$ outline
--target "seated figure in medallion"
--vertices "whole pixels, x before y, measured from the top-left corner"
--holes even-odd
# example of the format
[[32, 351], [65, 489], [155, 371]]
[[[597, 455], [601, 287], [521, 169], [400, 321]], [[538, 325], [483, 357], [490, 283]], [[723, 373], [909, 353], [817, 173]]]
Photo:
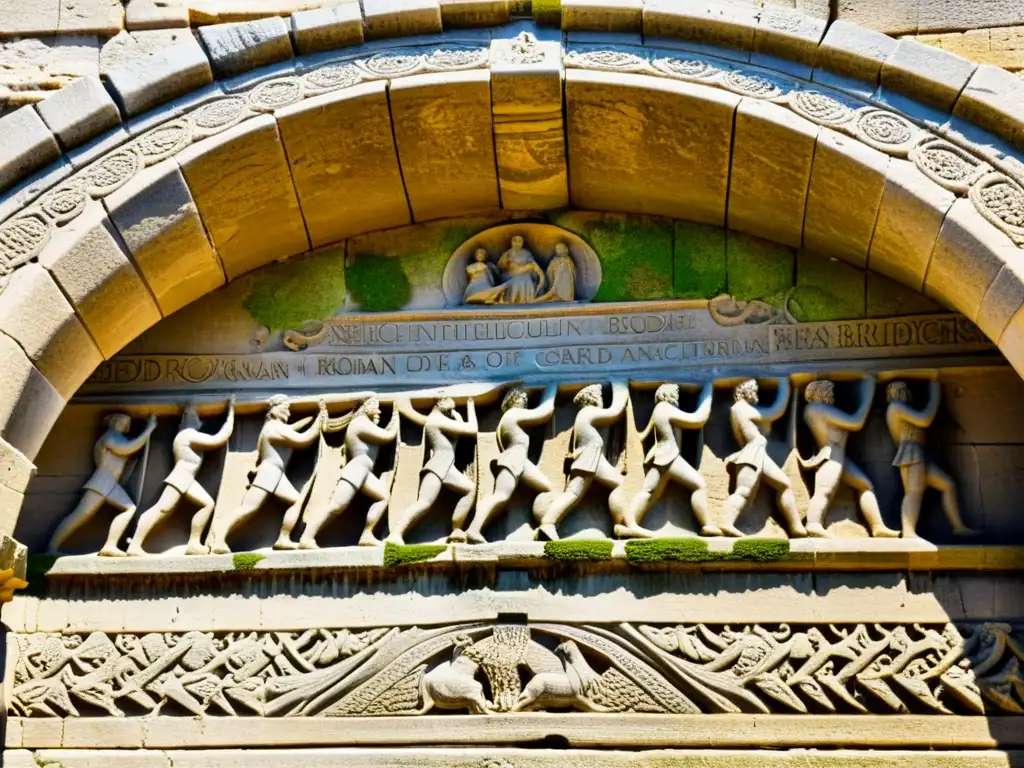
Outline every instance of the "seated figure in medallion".
[[534, 303], [544, 291], [546, 279], [544, 272], [537, 263], [533, 255], [524, 245], [523, 236], [516, 235], [511, 238], [510, 248], [503, 253], [498, 262], [498, 267], [504, 278], [504, 294], [503, 303], [514, 304]]
[[488, 261], [488, 254], [485, 248], [477, 248], [474, 254], [473, 260], [468, 263], [465, 269], [468, 283], [464, 291], [463, 298], [463, 303], [494, 303], [499, 300], [504, 291], [502, 287], [496, 288], [496, 281], [500, 277], [496, 266]]

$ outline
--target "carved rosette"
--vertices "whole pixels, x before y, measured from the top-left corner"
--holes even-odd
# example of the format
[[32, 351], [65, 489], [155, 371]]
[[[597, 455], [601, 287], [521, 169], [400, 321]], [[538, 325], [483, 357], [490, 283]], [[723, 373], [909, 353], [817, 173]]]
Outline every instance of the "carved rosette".
[[1024, 188], [1016, 181], [1001, 173], [989, 173], [970, 189], [970, 198], [984, 217], [1007, 235], [1017, 246], [1024, 245]]

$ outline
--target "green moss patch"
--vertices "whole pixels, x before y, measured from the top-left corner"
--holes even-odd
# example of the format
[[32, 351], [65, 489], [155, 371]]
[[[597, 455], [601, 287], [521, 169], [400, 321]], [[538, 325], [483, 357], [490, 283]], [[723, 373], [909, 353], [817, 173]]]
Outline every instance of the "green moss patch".
[[869, 271], [867, 275], [866, 302], [866, 317], [891, 317], [904, 315], [944, 313], [949, 311], [925, 296], [888, 278]]
[[846, 263], [802, 250], [798, 256], [796, 288], [790, 303], [790, 310], [798, 320], [809, 322], [864, 318], [866, 306], [866, 272]]
[[408, 303], [412, 294], [409, 282], [398, 260], [369, 254], [358, 254], [346, 266], [348, 287], [354, 298], [364, 311], [391, 311], [400, 309]]
[[561, 0], [532, 0], [532, 12], [534, 20], [539, 24], [547, 26], [561, 26]]
[[737, 299], [744, 300], [760, 299], [774, 306], [781, 306], [787, 292], [794, 286], [795, 253], [793, 249], [739, 232], [729, 231], [727, 235], [727, 292]]
[[588, 562], [608, 560], [611, 556], [613, 545], [612, 540], [598, 540], [568, 539], [568, 540], [547, 541], [544, 548], [545, 556], [552, 559], [570, 562]]
[[769, 562], [782, 559], [790, 554], [790, 541], [783, 539], [739, 539], [735, 543], [728, 559], [762, 562]]
[[649, 563], [666, 561], [689, 562], [704, 562], [714, 558], [720, 553], [710, 553], [706, 541], [694, 538], [681, 538], [677, 539], [651, 539], [631, 540], [626, 542], [625, 547], [627, 561], [634, 563]]
[[679, 299], [711, 299], [725, 292], [727, 283], [726, 264], [726, 232], [722, 228], [696, 223], [677, 221], [675, 225], [674, 248], [674, 294]]
[[384, 566], [389, 567], [406, 565], [433, 559], [446, 549], [445, 545], [433, 544], [398, 545], [388, 541], [385, 545], [384, 558]]
[[267, 558], [264, 554], [253, 552], [246, 552], [242, 553], [236, 553], [232, 555], [232, 562], [233, 570], [240, 571], [250, 571], [254, 569], [258, 563]]
[[298, 257], [260, 269], [252, 275], [252, 289], [242, 305], [252, 318], [272, 331], [278, 331], [300, 326], [303, 322], [329, 317], [344, 305], [346, 293], [344, 247]]

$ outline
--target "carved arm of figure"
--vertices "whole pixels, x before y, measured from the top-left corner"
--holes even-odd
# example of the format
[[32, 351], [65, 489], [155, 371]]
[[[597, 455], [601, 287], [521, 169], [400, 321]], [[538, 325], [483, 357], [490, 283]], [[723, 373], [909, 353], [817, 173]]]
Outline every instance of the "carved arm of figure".
[[899, 411], [899, 415], [906, 421], [915, 427], [926, 429], [930, 427], [937, 415], [941, 399], [941, 384], [936, 380], [931, 380], [929, 384], [929, 394], [927, 406], [920, 410], [916, 409], [905, 403], [891, 403], [889, 407]]
[[467, 422], [462, 422], [450, 418], [445, 426], [446, 431], [458, 437], [471, 437], [477, 435], [478, 431], [478, 425], [474, 402], [472, 398], [468, 398], [466, 403], [467, 411]]
[[788, 405], [791, 389], [791, 385], [788, 377], [780, 377], [775, 380], [778, 386], [777, 398], [771, 407], [758, 407], [759, 416], [759, 420], [763, 422], [770, 423], [779, 419], [784, 413]]
[[399, 422], [396, 409], [393, 413], [388, 425], [385, 427], [381, 427], [371, 422], [367, 424], [362, 436], [367, 441], [375, 444], [382, 445], [391, 442], [396, 438], [399, 426]]
[[281, 425], [281, 439], [288, 446], [294, 448], [306, 447], [313, 443], [320, 434], [327, 418], [327, 407], [325, 401], [320, 401], [318, 417], [303, 431], [298, 431], [287, 425]]
[[144, 447], [148, 442], [152, 433], [155, 429], [157, 424], [156, 416], [151, 414], [148, 419], [146, 427], [137, 437], [130, 439], [124, 439], [109, 443], [108, 448], [115, 454], [122, 457], [130, 457]]
[[409, 400], [404, 399], [396, 401], [395, 408], [402, 416], [408, 419], [413, 423], [422, 428], [426, 425], [428, 416], [421, 413], [414, 408]]
[[548, 422], [554, 413], [556, 396], [558, 387], [556, 383], [550, 383], [545, 388], [540, 401], [536, 407], [527, 411], [520, 421], [521, 425], [526, 426], [533, 426]]
[[672, 416], [672, 422], [674, 426], [690, 429], [697, 429], [703, 427], [710, 418], [713, 395], [713, 382], [708, 382], [703, 385], [699, 398], [697, 409], [691, 413], [679, 410]]
[[210, 435], [200, 433], [193, 439], [193, 443], [196, 447], [204, 449], [214, 449], [222, 447], [226, 445], [233, 431], [234, 423], [234, 416], [235, 396], [231, 395], [227, 404], [227, 416], [225, 421], [221, 428], [217, 433]]
[[869, 415], [874, 396], [877, 379], [873, 374], [864, 374], [861, 381], [860, 394], [861, 400], [857, 410], [852, 414], [847, 414], [839, 409], [833, 407], [828, 418], [835, 426], [847, 431], [858, 431], [862, 429]]

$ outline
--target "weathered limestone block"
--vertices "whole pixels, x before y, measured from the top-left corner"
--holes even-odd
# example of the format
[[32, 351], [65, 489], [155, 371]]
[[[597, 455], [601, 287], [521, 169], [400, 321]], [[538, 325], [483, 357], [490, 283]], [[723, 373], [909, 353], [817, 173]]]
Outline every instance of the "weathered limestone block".
[[985, 334], [996, 341], [1000, 340], [1011, 320], [1024, 304], [1024, 268], [1018, 254], [1006, 251], [1004, 264], [982, 300], [977, 319], [977, 325]]
[[839, 0], [836, 10], [836, 19], [888, 34], [903, 34], [916, 32], [918, 24], [918, 5], [920, 0], [859, 0]]
[[917, 0], [918, 8], [918, 31], [923, 32], [991, 27], [1020, 24], [1024, 21], [1024, 9], [1017, 0], [973, 0], [969, 2], [945, 0]]
[[444, 28], [500, 26], [509, 22], [510, 16], [510, 0], [440, 0], [440, 9]]
[[0, 111], [6, 105], [8, 110], [27, 103], [34, 103], [48, 98], [54, 90], [65, 86], [77, 77], [99, 74], [99, 40], [94, 36], [57, 36], [59, 37], [29, 38], [0, 43]]
[[363, 24], [361, 11], [358, 2], [347, 2], [331, 7], [301, 11], [291, 16], [292, 33], [297, 51], [301, 54], [306, 54], [360, 44], [363, 42]]
[[783, 244], [798, 247], [802, 244], [804, 216], [818, 127], [787, 109], [761, 100], [743, 98], [737, 108], [729, 190], [728, 225], [730, 229], [736, 229]]
[[63, 34], [96, 34], [104, 36], [114, 36], [124, 28], [124, 11], [120, 0], [61, 0], [58, 25], [58, 33]]
[[833, 23], [828, 29], [819, 47], [816, 60], [816, 66], [836, 73], [872, 83], [878, 82], [883, 64], [899, 43], [887, 35], [841, 20]]
[[760, 7], [739, 3], [731, 3], [720, 0], [704, 0], [682, 4], [675, 0], [646, 0], [643, 10], [643, 27], [645, 36], [673, 38], [708, 44], [723, 45], [748, 50], [752, 49], [760, 13]]
[[815, 63], [819, 44], [824, 36], [827, 24], [825, 19], [816, 18], [795, 10], [779, 7], [765, 7], [761, 12], [759, 21], [755, 31], [753, 46], [754, 50], [810, 65]]
[[22, 2], [5, 3], [3, 7], [3, 23], [0, 27], [0, 38], [11, 36], [53, 35], [58, 28], [60, 4], [59, 0], [27, 0]]
[[88, 76], [76, 80], [35, 107], [47, 125], [65, 149], [71, 149], [120, 124], [120, 112], [98, 77]]
[[[1019, 251], [1008, 238], [989, 223], [968, 199], [958, 199], [950, 208], [941, 227], [924, 284], [924, 290], [927, 295], [960, 312], [972, 320], [977, 320], [985, 296], [1006, 262], [1019, 257]], [[993, 318], [997, 312], [993, 306]]]
[[1000, 68], [981, 64], [973, 74], [957, 100], [954, 110], [954, 114], [976, 125], [999, 135], [1019, 146], [1024, 146], [1024, 80]]
[[929, 105], [948, 111], [952, 109], [960, 93], [978, 65], [960, 57], [910, 39], [902, 39], [882, 66], [881, 81], [883, 86], [909, 96]]
[[804, 231], [804, 248], [839, 257], [859, 267], [865, 266], [876, 217], [885, 184], [885, 174], [890, 159], [886, 154], [829, 129], [821, 128], [818, 138], [811, 173]]
[[642, 0], [562, 0], [562, 26], [565, 30], [636, 32], [641, 30], [644, 4]]
[[1018, 373], [1024, 376], [1024, 307], [1021, 307], [1012, 317], [1003, 332], [999, 340], [999, 348], [1002, 353]]
[[186, 0], [127, 0], [125, 11], [125, 25], [128, 30], [141, 30], [183, 28], [188, 28], [190, 23], [189, 10]]
[[51, 384], [32, 364], [18, 344], [6, 334], [0, 334], [0, 368], [5, 373], [0, 379], [0, 437], [30, 460], [34, 459], [56, 419], [65, 405], [65, 401]]
[[377, 81], [314, 97], [281, 110], [276, 115], [312, 246], [317, 247], [361, 233], [410, 224], [411, 219], [393, 138], [385, 82]]
[[438, 33], [442, 31], [442, 18], [439, 0], [363, 0], [363, 9], [365, 20], [365, 34], [367, 39], [376, 39], [388, 37], [401, 37], [414, 35]]
[[224, 273], [208, 239], [197, 209], [177, 163], [170, 158], [142, 171], [122, 187], [106, 197], [103, 201], [109, 215], [153, 294], [162, 313], [168, 315], [225, 283]]
[[418, 75], [394, 80], [390, 88], [390, 99], [395, 136], [402, 170], [414, 220], [420, 221], [497, 208], [499, 204], [490, 103], [490, 73], [485, 70]]
[[0, 118], [0, 136], [4, 137], [0, 145], [0, 191], [5, 190], [30, 172], [58, 159], [60, 155], [60, 150], [54, 137], [38, 113], [32, 107], [24, 107]]
[[733, 118], [741, 97], [721, 90], [649, 76], [569, 69], [566, 73], [567, 137], [569, 159], [570, 196], [575, 206], [586, 209], [640, 213], [681, 218], [706, 224], [724, 225]]
[[532, 42], [532, 52], [539, 60], [522, 62], [516, 55], [515, 40], [494, 40], [491, 46], [491, 97], [494, 126], [494, 137], [502, 205], [505, 209], [542, 210], [564, 207], [569, 200], [562, 104], [562, 77], [561, 46], [557, 41]]
[[138, 59], [148, 57], [181, 42], [187, 38], [194, 38], [191, 31], [179, 29], [163, 29], [159, 30], [145, 30], [130, 32], [123, 32], [109, 39], [103, 44], [100, 54], [100, 73], [104, 78], [110, 70], [123, 67]]
[[177, 155], [187, 183], [229, 279], [274, 260], [305, 251], [309, 246], [304, 224], [275, 120], [270, 114], [246, 121], [223, 132], [187, 147]]
[[946, 214], [956, 198], [955, 194], [944, 189], [929, 179], [911, 162], [892, 158], [886, 170], [885, 186], [871, 243], [868, 265], [872, 271], [882, 274], [917, 291], [921, 291], [938, 234]]
[[188, 33], [171, 33], [178, 35], [174, 44], [147, 55], [141, 56], [122, 66], [107, 71], [105, 76], [123, 111], [128, 116], [135, 116], [157, 105], [211, 83], [213, 79], [210, 63], [198, 41]]
[[6, 441], [0, 438], [0, 485], [17, 492], [22, 493], [28, 488], [29, 484], [36, 473], [36, 466], [21, 451], [11, 445]]
[[0, 330], [18, 342], [31, 361], [55, 388], [64, 399], [69, 399], [96, 367], [103, 361], [103, 357], [76, 314], [47, 271], [37, 264], [30, 263], [14, 271], [0, 296]]
[[85, 211], [55, 232], [39, 256], [39, 263], [49, 271], [72, 304], [104, 356], [109, 358], [140, 333], [160, 320], [161, 315], [152, 295], [129, 258], [121, 248], [117, 234], [99, 201], [87, 204]]
[[199, 35], [208, 53], [214, 72], [218, 78], [229, 77], [290, 58], [292, 54], [288, 25], [280, 16], [252, 21], [199, 27]]

